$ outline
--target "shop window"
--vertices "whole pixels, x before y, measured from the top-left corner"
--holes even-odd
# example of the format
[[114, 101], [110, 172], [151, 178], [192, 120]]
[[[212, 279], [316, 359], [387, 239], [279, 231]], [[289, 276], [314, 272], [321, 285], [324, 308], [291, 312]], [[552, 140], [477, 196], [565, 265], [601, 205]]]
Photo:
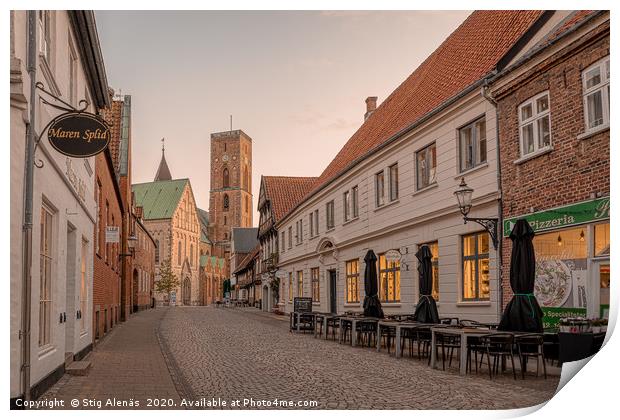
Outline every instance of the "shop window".
[[288, 292], [289, 302], [292, 302], [293, 298], [293, 283], [292, 272], [289, 272], [288, 285]]
[[534, 293], [541, 307], [562, 307], [585, 308], [587, 301], [587, 261], [588, 253], [587, 248], [586, 226], [537, 234], [533, 240], [536, 258], [536, 277]]
[[551, 146], [549, 96], [549, 92], [544, 92], [531, 98], [519, 106], [519, 128], [521, 148], [521, 156], [523, 157], [546, 149]]
[[426, 243], [424, 244], [420, 244], [419, 248], [423, 245], [427, 245], [431, 252], [432, 256], [431, 260], [432, 266], [432, 297], [437, 301], [439, 301], [439, 259], [438, 240], [433, 242]]
[[359, 284], [359, 262], [356, 258], [355, 260], [347, 261], [346, 264], [346, 303], [360, 303]]
[[596, 257], [601, 256], [610, 255], [610, 226], [609, 222], [604, 224], [599, 224], [594, 226], [594, 254]]
[[320, 302], [320, 290], [319, 271], [319, 267], [315, 267], [311, 269], [312, 293], [312, 301], [315, 302]]
[[387, 262], [384, 254], [379, 255], [379, 297], [382, 303], [393, 303], [400, 302], [400, 261]]
[[463, 273], [462, 296], [463, 300], [489, 300], [490, 296], [489, 263], [489, 235], [483, 232], [462, 236], [462, 261]]
[[297, 271], [297, 277], [298, 285], [297, 287], [298, 297], [303, 297], [303, 271]]

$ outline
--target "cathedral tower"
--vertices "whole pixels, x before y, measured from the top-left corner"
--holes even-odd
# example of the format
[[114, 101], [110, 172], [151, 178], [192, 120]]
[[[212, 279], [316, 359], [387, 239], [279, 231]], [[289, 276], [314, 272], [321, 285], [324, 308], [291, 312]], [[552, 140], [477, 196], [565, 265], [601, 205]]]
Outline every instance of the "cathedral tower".
[[211, 134], [211, 158], [209, 222], [212, 227], [211, 237], [217, 242], [230, 240], [231, 227], [252, 227], [253, 202], [252, 197], [252, 139], [241, 130], [235, 130]]

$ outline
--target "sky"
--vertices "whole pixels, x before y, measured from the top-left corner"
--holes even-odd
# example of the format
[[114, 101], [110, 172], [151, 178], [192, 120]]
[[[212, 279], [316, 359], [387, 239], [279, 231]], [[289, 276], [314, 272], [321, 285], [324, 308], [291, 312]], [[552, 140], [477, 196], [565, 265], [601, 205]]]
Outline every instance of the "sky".
[[[208, 210], [210, 181], [210, 133], [230, 130], [230, 115], [233, 115], [233, 129], [241, 129], [253, 139], [253, 205], [256, 210], [261, 175], [318, 176], [362, 123], [367, 96], [378, 96], [378, 105], [468, 16], [468, 11], [327, 12], [227, 11], [100, 11], [95, 14], [109, 85], [118, 93], [132, 95], [132, 174], [134, 183], [153, 181], [161, 156], [161, 137], [165, 138], [166, 156], [173, 178], [189, 178], [198, 207]], [[258, 225], [258, 214], [255, 210], [253, 224]]]

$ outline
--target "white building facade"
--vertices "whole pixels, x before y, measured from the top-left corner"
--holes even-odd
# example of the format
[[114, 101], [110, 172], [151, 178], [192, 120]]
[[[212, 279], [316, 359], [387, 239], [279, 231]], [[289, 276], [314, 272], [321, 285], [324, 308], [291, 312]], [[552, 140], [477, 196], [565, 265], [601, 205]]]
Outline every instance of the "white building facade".
[[[33, 183], [32, 254], [30, 269], [31, 283], [29, 360], [24, 360], [27, 351], [22, 347], [26, 328], [22, 315], [24, 306], [23, 289], [27, 262], [23, 231], [24, 221], [27, 126], [32, 122], [35, 136], [39, 135], [51, 119], [63, 112], [43, 102], [65, 106], [36, 87], [34, 115], [30, 111], [31, 80], [28, 71], [28, 48], [36, 47], [36, 82], [41, 82], [46, 90], [77, 109], [82, 99], [88, 102], [86, 111], [98, 114], [97, 110], [108, 105], [107, 84], [92, 11], [36, 11], [36, 45], [29, 45], [29, 11], [11, 11], [11, 141], [10, 145], [11, 175], [11, 252], [10, 256], [11, 278], [11, 341], [10, 386], [12, 403], [29, 391], [33, 400], [63, 374], [66, 360], [80, 359], [89, 351], [92, 343], [92, 304], [94, 227], [96, 220], [96, 205], [94, 191], [94, 158], [68, 158], [52, 148], [44, 135], [36, 149]], [[22, 375], [30, 364], [29, 380]]]

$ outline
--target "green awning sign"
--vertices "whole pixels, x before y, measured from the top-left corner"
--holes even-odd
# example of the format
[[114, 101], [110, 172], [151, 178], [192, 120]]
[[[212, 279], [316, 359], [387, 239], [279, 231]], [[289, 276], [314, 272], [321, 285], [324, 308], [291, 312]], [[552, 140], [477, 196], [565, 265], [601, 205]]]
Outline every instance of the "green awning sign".
[[526, 219], [535, 232], [540, 232], [567, 227], [609, 219], [610, 201], [610, 197], [603, 198], [577, 203], [572, 205], [566, 206], [506, 219], [504, 220], [503, 233], [505, 237], [509, 236], [517, 220], [522, 218]]

